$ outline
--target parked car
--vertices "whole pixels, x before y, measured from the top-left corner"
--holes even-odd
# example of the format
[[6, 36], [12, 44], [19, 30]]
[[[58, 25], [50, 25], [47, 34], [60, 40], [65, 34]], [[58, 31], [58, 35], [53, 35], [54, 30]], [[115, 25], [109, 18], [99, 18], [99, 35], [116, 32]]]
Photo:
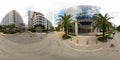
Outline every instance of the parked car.
[[113, 39], [114, 35], [112, 32], [108, 37], [108, 39]]
[[113, 35], [115, 35], [115, 32], [112, 32]]

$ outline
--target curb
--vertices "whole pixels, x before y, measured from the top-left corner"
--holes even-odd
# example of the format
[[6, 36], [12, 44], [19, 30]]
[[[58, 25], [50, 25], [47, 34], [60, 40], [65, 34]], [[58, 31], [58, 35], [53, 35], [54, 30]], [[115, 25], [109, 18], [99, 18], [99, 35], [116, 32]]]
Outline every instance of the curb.
[[97, 49], [93, 50], [84, 50], [76, 49], [71, 47], [63, 41], [62, 41], [67, 47], [73, 50], [81, 52], [93, 52], [98, 51], [104, 49], [102, 48]]

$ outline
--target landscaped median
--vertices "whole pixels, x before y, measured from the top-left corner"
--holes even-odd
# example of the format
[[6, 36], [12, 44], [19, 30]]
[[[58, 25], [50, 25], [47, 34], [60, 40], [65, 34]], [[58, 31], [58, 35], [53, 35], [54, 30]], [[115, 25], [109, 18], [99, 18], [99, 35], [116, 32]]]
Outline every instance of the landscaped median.
[[72, 49], [77, 51], [90, 52], [101, 50], [105, 45], [105, 43], [103, 43], [97, 40], [98, 39], [94, 36], [77, 36], [73, 37], [71, 39], [63, 40], [63, 43], [68, 47]]
[[101, 35], [98, 36], [97, 34], [97, 40], [101, 41], [102, 42], [107, 42], [108, 35], [106, 34], [104, 37]]
[[106, 34], [105, 33], [104, 38], [102, 34], [98, 34], [96, 35], [97, 39], [98, 40], [102, 42], [107, 42], [108, 39], [112, 39], [114, 36], [112, 32]]
[[[83, 51], [83, 52], [93, 52], [93, 51], [97, 51], [103, 49], [104, 46], [105, 46], [105, 43], [104, 43], [98, 40], [98, 39], [100, 39], [100, 38], [98, 38], [98, 36], [100, 37], [101, 35], [100, 36], [99, 35], [98, 36], [97, 35], [96, 36], [81, 36], [82, 35], [73, 36], [69, 34], [68, 35], [70, 35], [72, 37], [68, 39], [66, 39], [65, 40], [61, 38], [64, 36], [64, 32], [57, 32], [57, 34], [61, 40], [65, 44], [65, 46], [69, 47], [70, 48], [77, 51]], [[96, 36], [97, 36], [97, 37]]]

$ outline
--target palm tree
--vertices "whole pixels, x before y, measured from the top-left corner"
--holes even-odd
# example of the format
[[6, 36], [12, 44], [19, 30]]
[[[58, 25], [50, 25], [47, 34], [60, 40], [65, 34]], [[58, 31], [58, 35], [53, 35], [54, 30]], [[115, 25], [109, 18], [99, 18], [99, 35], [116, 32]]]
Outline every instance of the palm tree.
[[0, 25], [0, 32], [2, 32], [4, 28], [3, 25]]
[[71, 25], [70, 20], [71, 22], [70, 18], [73, 16], [65, 14], [64, 15], [59, 17], [61, 17], [61, 22], [60, 26], [65, 29], [64, 30], [64, 31], [66, 35], [69, 33], [69, 28]]
[[99, 29], [102, 30], [102, 36], [104, 37], [105, 36], [105, 32], [109, 31], [110, 30], [112, 26], [111, 22], [107, 21], [113, 17], [109, 17], [107, 13], [106, 13], [104, 17], [102, 14], [95, 15], [93, 18], [94, 20], [94, 27]]
[[120, 32], [120, 24], [116, 29], [116, 30]]

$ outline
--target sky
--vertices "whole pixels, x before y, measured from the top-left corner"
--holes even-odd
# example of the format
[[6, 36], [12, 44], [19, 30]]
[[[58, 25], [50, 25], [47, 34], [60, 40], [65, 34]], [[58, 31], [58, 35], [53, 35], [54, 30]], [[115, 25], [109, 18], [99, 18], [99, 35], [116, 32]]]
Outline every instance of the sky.
[[57, 24], [55, 23], [56, 21], [54, 17], [57, 13], [59, 13], [60, 10], [69, 8], [74, 6], [83, 5], [90, 5], [97, 6], [101, 7], [101, 8], [100, 12], [104, 15], [106, 13], [110, 14], [108, 15], [115, 18], [110, 20], [110, 21], [116, 25], [118, 25], [116, 26], [120, 25], [120, 13], [119, 0], [0, 0], [0, 22], [6, 14], [12, 10], [15, 10], [19, 12], [19, 13], [22, 17], [24, 21], [24, 23], [26, 23], [27, 25], [28, 21], [28, 13], [26, 13], [30, 10], [38, 12], [43, 13], [47, 19], [51, 21], [54, 26]]

